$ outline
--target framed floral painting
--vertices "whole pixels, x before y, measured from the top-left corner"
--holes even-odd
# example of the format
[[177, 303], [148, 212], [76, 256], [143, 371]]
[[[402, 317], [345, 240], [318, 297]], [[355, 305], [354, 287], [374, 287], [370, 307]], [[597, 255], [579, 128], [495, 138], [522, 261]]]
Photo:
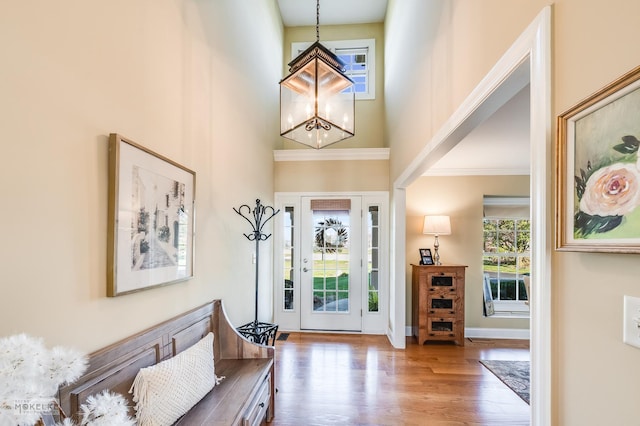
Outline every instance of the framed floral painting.
[[558, 117], [556, 196], [556, 246], [557, 250], [601, 252], [640, 253], [640, 160], [639, 156], [640, 140], [640, 66], [589, 97]]

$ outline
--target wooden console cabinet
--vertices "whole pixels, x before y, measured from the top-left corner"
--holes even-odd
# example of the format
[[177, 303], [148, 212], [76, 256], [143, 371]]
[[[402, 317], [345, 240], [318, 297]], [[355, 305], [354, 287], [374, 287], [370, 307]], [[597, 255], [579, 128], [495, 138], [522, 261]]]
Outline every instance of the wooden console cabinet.
[[465, 265], [412, 265], [412, 333], [416, 338], [419, 344], [423, 344], [427, 341], [452, 341], [459, 345], [464, 345], [464, 307]]

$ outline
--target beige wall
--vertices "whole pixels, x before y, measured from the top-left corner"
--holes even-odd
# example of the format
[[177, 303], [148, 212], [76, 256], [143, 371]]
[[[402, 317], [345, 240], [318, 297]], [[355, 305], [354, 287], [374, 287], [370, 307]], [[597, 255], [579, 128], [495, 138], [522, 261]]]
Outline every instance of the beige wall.
[[[392, 150], [391, 179], [396, 178], [528, 25], [549, 1], [486, 0], [481, 2], [463, 0], [423, 2], [418, 0], [391, 0], [385, 29], [386, 41], [386, 102], [388, 143]], [[640, 269], [637, 255], [561, 253], [552, 251], [552, 294], [552, 376], [553, 424], [559, 426], [614, 424], [619, 425], [637, 424], [637, 385], [640, 381], [639, 350], [622, 343], [623, 295], [640, 296], [637, 278]], [[635, 1], [558, 0], [553, 3], [552, 34], [552, 114], [553, 118], [640, 63], [640, 51], [635, 46], [640, 34], [637, 18], [640, 14], [640, 3]], [[415, 69], [404, 70], [399, 59], [410, 53], [416, 58]], [[553, 206], [553, 193], [548, 193], [548, 205]], [[554, 175], [547, 178], [555, 183]]]
[[[271, 149], [284, 145], [277, 135], [278, 88], [290, 41], [283, 33], [275, 0], [260, 2], [176, 0], [111, 1], [103, 2], [8, 0], [0, 17], [2, 152], [0, 174], [4, 187], [0, 217], [4, 238], [0, 250], [3, 295], [0, 299], [0, 336], [21, 331], [44, 337], [51, 344], [72, 344], [89, 351], [215, 297], [223, 297], [235, 324], [252, 319], [252, 305], [246, 301], [253, 287], [252, 245], [242, 239], [247, 225], [230, 209], [259, 197], [269, 203], [274, 189]], [[370, 107], [371, 123], [357, 117], [357, 136], [339, 146], [391, 147], [390, 177], [395, 180], [548, 1], [390, 0], [384, 42], [375, 36], [386, 58], [377, 71], [386, 88], [377, 92], [385, 105]], [[640, 296], [637, 255], [564, 253], [552, 252], [553, 425], [637, 424], [638, 350], [621, 343], [622, 295]], [[106, 298], [107, 134], [118, 132], [197, 171], [196, 277], [188, 282], [116, 298]], [[553, 3], [553, 117], [640, 63], [638, 48], [640, 3], [627, 0], [558, 0]], [[263, 256], [262, 276], [271, 277], [270, 256]], [[270, 309], [270, 285], [267, 281], [261, 308]], [[321, 39], [330, 39], [332, 30], [321, 28]]]
[[338, 161], [304, 161], [276, 162], [274, 172], [275, 192], [329, 192], [336, 191], [340, 192], [357, 191], [387, 191], [389, 187], [389, 162], [385, 160], [353, 161], [342, 160]]
[[439, 236], [441, 261], [445, 263], [467, 265], [465, 280], [465, 328], [498, 328], [529, 329], [529, 319], [511, 319], [484, 317], [482, 313], [483, 299], [483, 288], [482, 255], [483, 239], [482, 224], [484, 195], [513, 196], [529, 196], [529, 176], [450, 176], [448, 177], [421, 177], [407, 189], [407, 228], [406, 239], [407, 267], [406, 272], [407, 294], [407, 307], [406, 316], [407, 326], [411, 324], [411, 268], [409, 263], [419, 263], [418, 248], [433, 248], [433, 236], [423, 235], [422, 231], [424, 215], [431, 214], [440, 214], [449, 215], [451, 220], [452, 235]]
[[[173, 0], [54, 1], [10, 0], [4, 2], [0, 16], [1, 39], [0, 118], [2, 131], [0, 179], [3, 183], [1, 217], [3, 242], [0, 246], [2, 294], [0, 298], [0, 336], [23, 331], [44, 338], [48, 344], [67, 344], [91, 351], [214, 298], [223, 298], [233, 322], [239, 325], [253, 319], [254, 274], [251, 254], [254, 246], [242, 236], [249, 225], [231, 209], [260, 197], [269, 205], [273, 199], [272, 149], [278, 144], [278, 82], [281, 77], [283, 31], [276, 0], [260, 2]], [[107, 135], [112, 132], [118, 133], [197, 171], [195, 278], [183, 283], [114, 298], [106, 298], [107, 172]], [[265, 289], [261, 312], [269, 318], [271, 307], [271, 259], [266, 253], [262, 267]]]
[[[320, 26], [320, 42], [327, 41], [363, 39], [375, 39], [376, 47], [376, 98], [372, 100], [356, 100], [355, 129], [355, 136], [331, 146], [332, 149], [353, 148], [378, 148], [386, 146], [384, 136], [384, 92], [383, 88], [384, 74], [384, 28], [383, 23], [375, 24]], [[283, 48], [284, 54], [282, 78], [290, 73], [287, 65], [291, 60], [291, 43], [296, 42], [312, 42], [316, 40], [315, 26], [311, 27], [286, 27]], [[296, 142], [281, 137], [283, 144], [281, 148], [286, 149], [297, 149], [305, 146]]]
[[389, 0], [385, 31], [385, 100], [387, 145], [392, 148], [391, 167], [391, 179], [398, 177], [434, 134], [460, 105], [533, 19], [548, 2], [540, 0], [515, 1], [503, 0], [470, 1], [466, 0], [437, 0], [425, 2], [418, 0]]

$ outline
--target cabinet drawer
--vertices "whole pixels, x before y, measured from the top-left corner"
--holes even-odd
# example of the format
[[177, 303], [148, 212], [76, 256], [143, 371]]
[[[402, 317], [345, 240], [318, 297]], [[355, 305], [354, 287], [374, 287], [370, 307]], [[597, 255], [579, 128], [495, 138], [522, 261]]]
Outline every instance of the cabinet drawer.
[[443, 293], [453, 293], [457, 291], [457, 281], [458, 283], [457, 275], [453, 273], [446, 273], [442, 272], [444, 273], [432, 274], [429, 275], [427, 281], [428, 290], [431, 294], [431, 292]]
[[242, 426], [259, 426], [262, 422], [269, 407], [270, 397], [270, 388], [271, 390], [270, 381], [271, 379], [270, 374], [264, 381], [260, 388], [260, 389], [256, 396], [243, 416], [242, 421]]
[[455, 295], [438, 294], [440, 295], [429, 295], [427, 302], [427, 310], [430, 315], [439, 316], [450, 316], [455, 315], [456, 311], [456, 304], [457, 300]]
[[441, 318], [435, 317], [428, 319], [427, 328], [427, 332], [429, 337], [437, 337], [450, 338], [454, 337], [457, 331], [457, 327], [456, 318], [448, 317], [443, 317]]

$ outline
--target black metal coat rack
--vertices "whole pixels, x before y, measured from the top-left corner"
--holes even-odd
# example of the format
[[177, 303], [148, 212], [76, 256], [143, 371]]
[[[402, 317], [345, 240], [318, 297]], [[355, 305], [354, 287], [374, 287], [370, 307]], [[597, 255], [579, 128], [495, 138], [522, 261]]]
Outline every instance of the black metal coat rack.
[[259, 243], [268, 239], [271, 235], [263, 232], [264, 225], [275, 216], [281, 210], [276, 210], [271, 206], [266, 206], [262, 205], [260, 199], [256, 199], [256, 205], [253, 211], [247, 203], [242, 205], [238, 208], [233, 208], [234, 211], [245, 219], [252, 226], [252, 232], [243, 235], [250, 241], [255, 241], [255, 310], [254, 321], [248, 323], [237, 328], [238, 332], [253, 342], [266, 345], [274, 345], [278, 326], [275, 324], [260, 322], [258, 320], [259, 280]]

